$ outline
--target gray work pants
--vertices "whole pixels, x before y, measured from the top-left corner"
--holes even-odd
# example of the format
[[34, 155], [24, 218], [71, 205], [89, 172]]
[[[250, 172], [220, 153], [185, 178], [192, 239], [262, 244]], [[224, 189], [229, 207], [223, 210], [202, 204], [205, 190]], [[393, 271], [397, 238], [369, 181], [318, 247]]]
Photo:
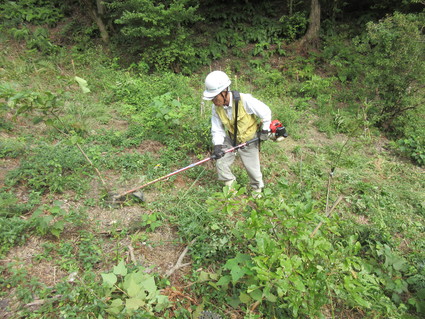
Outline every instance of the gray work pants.
[[[264, 185], [260, 166], [259, 149], [259, 145], [257, 141], [237, 151], [248, 174], [250, 181], [250, 186], [254, 189], [264, 188]], [[226, 182], [227, 181], [237, 180], [236, 179], [231, 170], [231, 166], [236, 158], [236, 151], [224, 154], [226, 155], [216, 161], [216, 165], [218, 176], [218, 180]], [[226, 149], [233, 147], [232, 146], [232, 142], [229, 137], [226, 137], [224, 144]]]

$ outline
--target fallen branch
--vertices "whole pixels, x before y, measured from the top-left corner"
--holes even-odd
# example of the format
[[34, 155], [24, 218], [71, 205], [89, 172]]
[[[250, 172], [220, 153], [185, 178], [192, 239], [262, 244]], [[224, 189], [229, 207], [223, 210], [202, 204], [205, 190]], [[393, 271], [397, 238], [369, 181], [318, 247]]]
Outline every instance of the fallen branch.
[[[332, 212], [343, 198], [343, 197], [344, 196], [340, 195], [333, 205], [329, 211], [326, 215], [325, 217], [328, 218], [331, 214]], [[311, 232], [310, 238], [314, 237], [317, 232], [322, 225], [323, 225], [323, 221], [321, 221], [316, 227], [312, 233]]]
[[130, 245], [128, 246], [130, 258], [134, 265], [137, 266], [137, 264], [138, 264], [134, 254], [134, 250], [132, 246]]
[[113, 232], [115, 232], [119, 233], [123, 231], [123, 229], [119, 228], [114, 230], [110, 230], [100, 231], [99, 234], [103, 235], [112, 236], [113, 234]]
[[95, 171], [97, 174], [104, 187], [106, 187], [106, 183], [97, 167], [96, 167], [78, 143], [75, 144], [85, 158]]
[[195, 243], [196, 239], [193, 239], [186, 247], [178, 259], [175, 265], [170, 269], [166, 272], [166, 277], [170, 277], [175, 271], [179, 269], [187, 266], [191, 264], [191, 262], [183, 264], [182, 263], [183, 260], [188, 251], [189, 247], [193, 245]]
[[257, 300], [251, 307], [250, 311], [253, 312], [254, 312], [256, 308], [260, 305], [262, 300]]
[[25, 305], [25, 307], [31, 307], [38, 306], [42, 305], [47, 302], [56, 300], [62, 297], [62, 295], [55, 295], [50, 298], [46, 299], [39, 299], [35, 300], [32, 302]]

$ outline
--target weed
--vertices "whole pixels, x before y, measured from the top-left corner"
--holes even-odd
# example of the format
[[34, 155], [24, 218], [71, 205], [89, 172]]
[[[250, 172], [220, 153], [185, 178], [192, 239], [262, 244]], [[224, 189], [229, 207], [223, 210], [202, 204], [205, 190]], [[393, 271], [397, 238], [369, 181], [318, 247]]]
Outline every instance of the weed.
[[29, 221], [31, 225], [35, 230], [36, 233], [42, 236], [49, 234], [53, 235], [57, 238], [59, 238], [63, 231], [65, 226], [67, 214], [65, 210], [61, 208], [61, 202], [56, 202], [53, 206], [43, 205], [36, 209], [32, 215]]
[[154, 232], [156, 228], [160, 227], [162, 226], [162, 222], [160, 219], [161, 217], [156, 213], [150, 213], [152, 214], [147, 214], [141, 215], [140, 219], [140, 223], [139, 221], [141, 227], [146, 229], [152, 232]]
[[58, 144], [57, 146], [41, 145], [35, 149], [33, 154], [29, 154], [26, 158], [21, 161], [20, 167], [8, 173], [7, 183], [12, 186], [21, 183], [25, 183], [34, 190], [43, 192], [47, 189], [51, 191], [60, 193], [66, 190], [74, 190], [78, 192], [82, 192], [86, 189], [87, 184], [82, 183], [82, 177], [91, 174], [91, 168], [86, 167], [87, 163], [77, 148]]
[[0, 273], [2, 273], [2, 279], [0, 279], [0, 287], [3, 295], [5, 293], [10, 293], [15, 287], [19, 287], [16, 292], [16, 296], [19, 301], [24, 303], [28, 303], [33, 300], [34, 296], [39, 290], [42, 286], [38, 281], [37, 278], [31, 277], [23, 266], [22, 264], [13, 262], [0, 267]]
[[140, 315], [142, 313], [149, 318], [154, 316], [154, 312], [158, 313], [166, 309], [170, 305], [167, 297], [160, 294], [154, 276], [145, 272], [143, 267], [131, 268], [126, 267], [124, 261], [120, 261], [117, 266], [113, 267], [113, 272], [109, 273], [102, 273], [102, 279], [105, 290], [105, 295], [109, 300], [107, 307], [105, 311], [111, 315], [116, 315], [123, 313], [130, 315], [137, 311]]
[[27, 203], [21, 203], [15, 194], [8, 192], [0, 192], [0, 217], [7, 217], [20, 216], [30, 212], [33, 207], [39, 204], [40, 198], [40, 193], [36, 192], [31, 192], [28, 197], [29, 197]]
[[0, 217], [0, 240], [1, 246], [0, 251], [0, 255], [7, 253], [12, 246], [23, 244], [28, 237], [28, 233], [26, 232], [29, 228], [29, 225], [27, 221], [23, 220], [18, 217], [14, 217], [10, 218]]
[[10, 139], [0, 139], [0, 158], [16, 158], [23, 155], [27, 148], [26, 142], [19, 139], [12, 139], [8, 138]]
[[[282, 309], [284, 315], [320, 314], [322, 307], [329, 303], [329, 298], [346, 300], [351, 304], [362, 308], [397, 314], [399, 310], [385, 295], [378, 284], [369, 264], [357, 255], [361, 247], [354, 237], [340, 241], [333, 241], [326, 235], [336, 231], [336, 225], [329, 219], [319, 235], [313, 238], [312, 233], [315, 224], [320, 220], [314, 207], [314, 202], [306, 195], [302, 201], [284, 200], [275, 195], [263, 201], [256, 209], [252, 210], [246, 222], [238, 221], [234, 231], [236, 237], [240, 236], [244, 238], [247, 245], [224, 264], [220, 278], [214, 285], [228, 292], [228, 302], [234, 307], [244, 304], [249, 305], [257, 301], [264, 316], [278, 315], [273, 309]], [[315, 285], [319, 281], [326, 285]], [[267, 307], [270, 302], [276, 306]]]
[[425, 165], [425, 144], [424, 139], [419, 136], [414, 136], [405, 139], [401, 139], [397, 141], [397, 148], [401, 153], [405, 154], [418, 164], [422, 166]]

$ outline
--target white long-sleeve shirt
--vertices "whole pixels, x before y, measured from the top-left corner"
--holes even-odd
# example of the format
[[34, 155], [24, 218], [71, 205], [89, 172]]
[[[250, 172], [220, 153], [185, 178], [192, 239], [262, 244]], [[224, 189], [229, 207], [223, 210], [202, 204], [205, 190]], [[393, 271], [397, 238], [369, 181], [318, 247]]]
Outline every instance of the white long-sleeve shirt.
[[[243, 101], [243, 105], [247, 113], [256, 115], [262, 122], [262, 130], [269, 130], [270, 125], [271, 121], [271, 110], [266, 104], [255, 98], [250, 94], [240, 93], [241, 99], [239, 102]], [[213, 145], [220, 145], [224, 144], [224, 140], [226, 136], [225, 128], [218, 115], [216, 111], [216, 107], [213, 103], [212, 109], [211, 126], [212, 139]], [[233, 96], [232, 92], [228, 92], [231, 94], [229, 106], [223, 106], [224, 109], [228, 118], [232, 120], [233, 104]]]

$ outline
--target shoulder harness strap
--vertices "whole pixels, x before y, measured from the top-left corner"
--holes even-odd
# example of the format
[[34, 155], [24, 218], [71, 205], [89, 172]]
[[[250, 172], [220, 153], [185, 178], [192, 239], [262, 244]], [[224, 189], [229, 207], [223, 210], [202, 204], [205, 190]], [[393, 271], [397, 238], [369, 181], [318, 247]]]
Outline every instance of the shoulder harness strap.
[[235, 115], [234, 129], [234, 133], [233, 146], [236, 146], [237, 144], [237, 140], [238, 128], [237, 124], [238, 118], [238, 105], [241, 98], [240, 97], [240, 93], [237, 91], [232, 91], [233, 98], [235, 102], [235, 112], [234, 117]]

